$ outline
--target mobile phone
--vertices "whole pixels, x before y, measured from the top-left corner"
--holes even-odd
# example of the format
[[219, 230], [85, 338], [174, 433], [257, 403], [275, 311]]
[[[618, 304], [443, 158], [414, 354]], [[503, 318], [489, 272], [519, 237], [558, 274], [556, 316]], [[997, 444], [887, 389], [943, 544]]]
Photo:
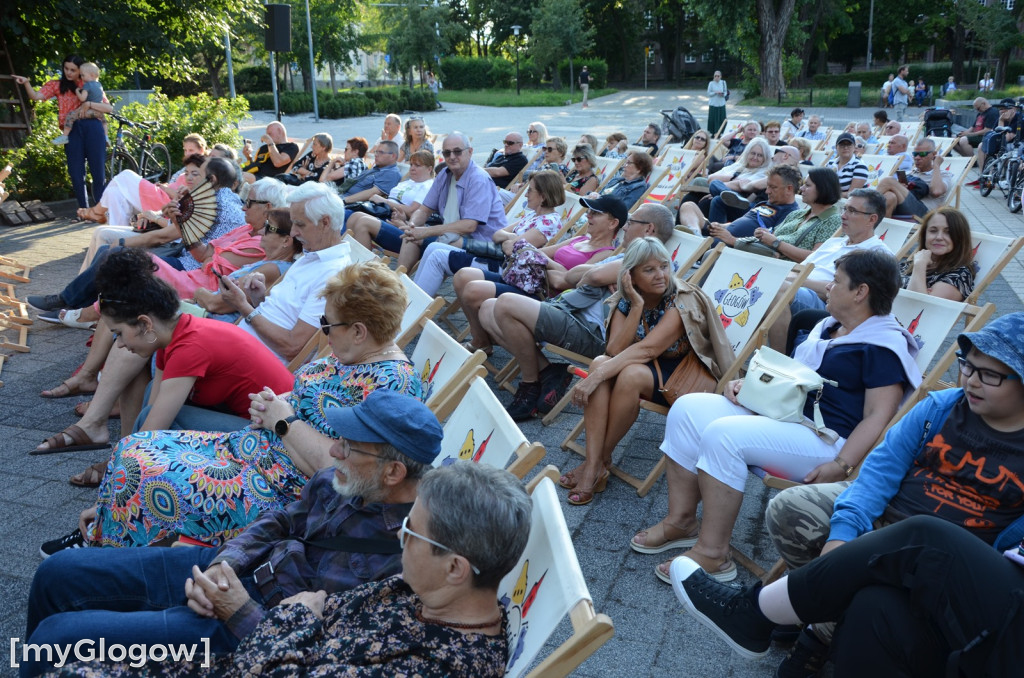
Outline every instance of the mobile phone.
[[247, 145], [252, 145], [252, 143], [253, 143], [251, 139], [245, 138], [244, 140], [244, 144]]
[[1004, 556], [1019, 565], [1024, 566], [1024, 542], [1022, 542], [1020, 546], [1011, 548], [1004, 551]]
[[907, 176], [905, 170], [897, 170], [896, 174], [898, 182], [902, 184], [907, 184]]

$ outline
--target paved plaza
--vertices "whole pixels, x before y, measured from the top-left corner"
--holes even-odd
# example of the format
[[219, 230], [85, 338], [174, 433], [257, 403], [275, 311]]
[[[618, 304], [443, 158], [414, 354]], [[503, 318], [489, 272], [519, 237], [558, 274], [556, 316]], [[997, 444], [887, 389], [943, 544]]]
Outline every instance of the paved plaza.
[[[635, 531], [658, 521], [667, 509], [665, 478], [643, 499], [633, 489], [613, 478], [607, 490], [586, 507], [561, 505], [597, 610], [612, 617], [616, 635], [577, 670], [576, 676], [770, 677], [785, 651], [775, 647], [767, 658], [753, 663], [741, 659], [680, 609], [669, 587], [654, 577], [653, 566], [673, 553], [649, 556], [634, 553], [626, 544]], [[79, 512], [95, 501], [95, 490], [72, 488], [66, 478], [103, 457], [103, 452], [26, 456], [42, 439], [76, 422], [72, 407], [83, 398], [45, 400], [38, 392], [57, 385], [84, 360], [88, 332], [35, 322], [29, 335], [30, 353], [12, 355], [3, 366], [0, 403], [0, 643], [9, 648], [9, 639], [23, 636], [28, 588], [39, 561], [38, 548], [43, 541], [68, 533], [77, 522]], [[524, 132], [530, 121], [543, 121], [551, 133], [573, 142], [584, 132], [601, 138], [618, 129], [635, 139], [646, 123], [662, 120], [658, 110], [686, 105], [702, 124], [706, 123], [706, 98], [699, 92], [629, 91], [591, 101], [591, 107], [494, 109], [453, 104], [424, 116], [431, 132], [462, 131], [473, 137], [476, 161], [481, 162], [510, 129]], [[17, 285], [17, 296], [58, 292], [77, 272], [90, 237], [90, 225], [74, 221], [71, 203], [64, 203], [61, 219], [44, 224], [0, 230], [0, 254], [32, 266], [31, 283]], [[752, 477], [734, 535], [734, 543], [766, 568], [778, 558], [764, 532], [763, 513], [770, 494]], [[616, 452], [616, 461], [628, 471], [645, 475], [657, 458], [665, 420], [644, 412]], [[975, 230], [1011, 237], [1024, 230], [1024, 217], [1010, 214], [996, 196], [981, 198], [976, 190], [964, 189], [962, 204]], [[338, 144], [353, 136], [377, 139], [384, 116], [314, 122], [311, 116], [287, 116], [284, 121], [291, 136], [305, 138], [318, 131], [330, 132]], [[578, 458], [558, 446], [580, 413], [571, 408], [547, 428], [538, 419], [521, 425], [528, 439], [541, 441], [548, 449], [544, 462], [564, 470], [575, 466]], [[1019, 256], [981, 298], [996, 303], [998, 314], [1023, 310], [1024, 264]], [[822, 115], [827, 125], [841, 125], [850, 120], [869, 120], [874, 109], [809, 108], [807, 112]], [[789, 110], [730, 105], [729, 116], [784, 120]], [[274, 116], [259, 111], [242, 128], [242, 136], [255, 137]], [[0, 651], [0, 675], [13, 675], [6, 649]], [[119, 436], [119, 421], [111, 421], [111, 439]], [[751, 583], [752, 576], [741, 569], [739, 583]], [[562, 624], [558, 641], [568, 633], [568, 624]], [[498, 396], [507, 404], [511, 395], [503, 391]], [[498, 363], [508, 358], [499, 350]], [[451, 297], [450, 284], [441, 291]]]

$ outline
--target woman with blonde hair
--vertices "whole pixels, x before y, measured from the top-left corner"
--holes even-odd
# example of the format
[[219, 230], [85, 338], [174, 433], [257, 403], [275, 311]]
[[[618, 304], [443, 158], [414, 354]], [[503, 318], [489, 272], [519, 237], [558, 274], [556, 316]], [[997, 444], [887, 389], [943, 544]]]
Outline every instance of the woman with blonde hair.
[[585, 195], [596, 190], [599, 184], [599, 180], [595, 173], [598, 161], [592, 146], [585, 144], [574, 147], [571, 158], [573, 168], [565, 178], [564, 189], [577, 195]]
[[414, 152], [424, 150], [428, 151], [433, 155], [435, 151], [433, 145], [429, 140], [430, 132], [421, 116], [414, 116], [407, 119], [405, 126], [404, 141], [399, 150], [399, 155], [398, 162], [408, 162]]

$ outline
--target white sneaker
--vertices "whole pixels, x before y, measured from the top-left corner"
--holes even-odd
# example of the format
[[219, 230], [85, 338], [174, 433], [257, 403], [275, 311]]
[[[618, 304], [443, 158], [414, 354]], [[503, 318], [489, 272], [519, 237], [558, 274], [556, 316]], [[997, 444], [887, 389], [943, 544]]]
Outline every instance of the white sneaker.
[[67, 135], [62, 134], [52, 140], [52, 144], [57, 145], [65, 145], [68, 143], [69, 139]]

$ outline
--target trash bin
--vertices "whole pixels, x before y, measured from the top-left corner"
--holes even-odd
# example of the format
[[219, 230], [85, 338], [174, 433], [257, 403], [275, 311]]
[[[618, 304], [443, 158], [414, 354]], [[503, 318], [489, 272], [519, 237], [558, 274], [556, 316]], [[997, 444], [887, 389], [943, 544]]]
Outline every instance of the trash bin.
[[847, 107], [854, 108], [859, 108], [861, 105], [861, 91], [862, 83], [858, 81], [859, 82], [848, 82], [848, 96]]

